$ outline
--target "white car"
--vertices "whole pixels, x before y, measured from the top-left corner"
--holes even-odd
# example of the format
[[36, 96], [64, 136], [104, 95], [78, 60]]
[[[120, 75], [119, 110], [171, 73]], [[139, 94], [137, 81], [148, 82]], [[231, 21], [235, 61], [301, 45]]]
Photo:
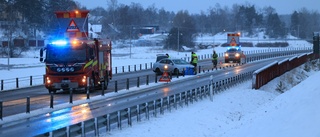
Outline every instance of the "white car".
[[188, 62], [182, 59], [176, 59], [164, 58], [160, 60], [153, 64], [153, 71], [158, 74], [162, 74], [165, 70], [165, 66], [167, 67], [166, 70], [168, 72], [175, 74], [183, 74], [185, 69], [194, 69], [194, 66], [192, 65]]

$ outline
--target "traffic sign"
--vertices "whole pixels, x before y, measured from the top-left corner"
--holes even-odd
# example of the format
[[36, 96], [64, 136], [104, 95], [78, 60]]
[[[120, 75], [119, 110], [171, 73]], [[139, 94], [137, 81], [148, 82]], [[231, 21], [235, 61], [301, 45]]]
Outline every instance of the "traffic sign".
[[80, 32], [80, 31], [74, 20], [72, 19], [70, 22], [68, 27], [67, 28], [67, 32]]

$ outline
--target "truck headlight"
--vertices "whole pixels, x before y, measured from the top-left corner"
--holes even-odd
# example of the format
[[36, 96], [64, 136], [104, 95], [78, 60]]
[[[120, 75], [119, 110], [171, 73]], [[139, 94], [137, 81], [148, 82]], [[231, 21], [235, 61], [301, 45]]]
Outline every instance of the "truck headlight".
[[229, 56], [228, 53], [225, 53], [225, 56], [228, 57]]
[[241, 55], [238, 53], [236, 53], [235, 56], [238, 57]]

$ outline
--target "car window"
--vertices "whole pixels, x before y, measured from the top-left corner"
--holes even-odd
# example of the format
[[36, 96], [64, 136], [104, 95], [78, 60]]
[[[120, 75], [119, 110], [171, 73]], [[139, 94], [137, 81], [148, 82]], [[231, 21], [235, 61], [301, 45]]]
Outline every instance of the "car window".
[[167, 60], [166, 59], [162, 59], [164, 60], [159, 61], [159, 63], [166, 64], [167, 64]]
[[184, 60], [180, 59], [176, 59], [178, 60], [171, 60], [176, 64], [190, 64]]

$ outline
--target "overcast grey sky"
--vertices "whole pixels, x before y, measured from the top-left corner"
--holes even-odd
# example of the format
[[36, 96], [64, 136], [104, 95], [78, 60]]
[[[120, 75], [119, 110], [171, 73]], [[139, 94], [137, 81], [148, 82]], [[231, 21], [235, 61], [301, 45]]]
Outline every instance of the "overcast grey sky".
[[[320, 0], [118, 0], [118, 4], [123, 4], [130, 5], [132, 2], [139, 3], [145, 8], [153, 4], [159, 9], [163, 7], [166, 11], [172, 11], [176, 12], [180, 10], [187, 10], [191, 13], [200, 13], [200, 11], [207, 11], [210, 7], [214, 7], [217, 2], [222, 6], [227, 6], [231, 8], [233, 4], [244, 4], [248, 3], [256, 6], [256, 8], [262, 8], [268, 6], [275, 8], [278, 14], [291, 14], [295, 10], [299, 11], [300, 9], [304, 7], [311, 11], [318, 11], [319, 13], [320, 7]], [[81, 5], [85, 6], [90, 9], [98, 6], [103, 7], [107, 6], [107, 0], [74, 0], [80, 2]]]

